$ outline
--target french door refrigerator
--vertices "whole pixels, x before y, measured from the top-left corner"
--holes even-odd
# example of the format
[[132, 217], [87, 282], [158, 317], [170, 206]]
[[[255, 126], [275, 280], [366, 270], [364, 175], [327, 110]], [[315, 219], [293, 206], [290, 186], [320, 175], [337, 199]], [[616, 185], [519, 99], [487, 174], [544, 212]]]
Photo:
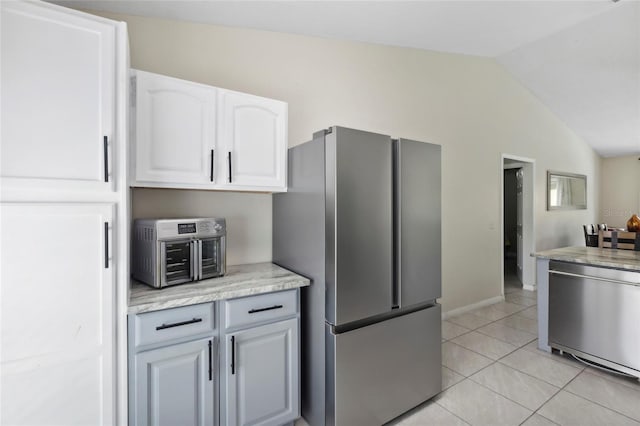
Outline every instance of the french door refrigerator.
[[333, 127], [314, 134], [313, 140], [291, 148], [288, 153], [288, 192], [273, 195], [273, 258], [275, 263], [310, 278], [313, 284], [302, 291], [302, 414], [311, 426], [328, 425], [352, 426], [384, 424], [441, 391], [441, 307], [436, 301], [441, 295], [441, 146], [340, 127]]

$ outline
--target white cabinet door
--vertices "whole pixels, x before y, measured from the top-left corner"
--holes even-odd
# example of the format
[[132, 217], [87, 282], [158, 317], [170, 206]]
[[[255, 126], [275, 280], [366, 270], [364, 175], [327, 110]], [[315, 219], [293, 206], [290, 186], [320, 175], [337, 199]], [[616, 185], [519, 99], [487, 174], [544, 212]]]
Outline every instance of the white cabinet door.
[[1, 84], [2, 90], [1, 121], [2, 151], [0, 157], [0, 169], [4, 188], [103, 191], [110, 191], [114, 188], [111, 176], [111, 163], [114, 132], [115, 90], [115, 27], [101, 20], [66, 13], [62, 10], [27, 2], [3, 1], [1, 5]]
[[1, 244], [1, 272], [2, 292], [0, 300], [1, 312], [1, 399], [2, 423], [14, 425], [107, 425], [115, 423], [115, 377], [114, 370], [115, 340], [114, 271], [112, 255], [114, 229], [113, 216], [114, 206], [109, 204], [47, 204], [5, 203], [0, 206], [2, 235]]
[[218, 139], [224, 153], [226, 175], [224, 181], [227, 188], [239, 189], [248, 188], [255, 190], [286, 191], [287, 116], [287, 104], [283, 102], [237, 92], [219, 89], [219, 100]]
[[135, 426], [214, 426], [214, 379], [216, 375], [213, 369], [213, 340], [209, 338], [173, 345], [135, 354], [136, 377], [135, 392]]
[[[162, 183], [184, 185], [212, 185], [217, 182], [213, 162], [218, 154], [215, 150], [215, 121], [216, 89], [195, 83], [136, 70], [134, 79], [137, 93], [135, 108], [136, 112], [135, 169], [134, 175], [137, 184], [152, 183]], [[169, 188], [173, 185], [163, 185]]]
[[280, 425], [295, 420], [299, 415], [299, 364], [298, 319], [291, 319], [244, 330], [227, 336], [225, 357], [227, 361], [224, 367], [225, 373], [222, 396], [225, 407], [225, 417], [220, 422], [229, 426], [238, 425]]
[[133, 186], [230, 190], [269, 191], [286, 191], [287, 122], [287, 104], [283, 102], [226, 90], [160, 75], [136, 70], [133, 75], [136, 98], [133, 109], [135, 116], [135, 146], [132, 153], [134, 158], [132, 174], [134, 178]]

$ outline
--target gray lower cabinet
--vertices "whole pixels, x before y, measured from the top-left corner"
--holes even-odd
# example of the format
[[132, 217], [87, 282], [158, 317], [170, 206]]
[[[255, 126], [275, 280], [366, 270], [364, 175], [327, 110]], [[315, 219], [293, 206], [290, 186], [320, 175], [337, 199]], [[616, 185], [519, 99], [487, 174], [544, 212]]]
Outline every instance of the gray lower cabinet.
[[135, 396], [138, 404], [135, 421], [137, 425], [170, 426], [202, 426], [214, 424], [214, 388], [213, 353], [214, 343], [212, 337], [146, 351], [135, 355], [136, 373]]
[[214, 426], [218, 425], [217, 400], [219, 386], [218, 357], [218, 331], [216, 327], [216, 303], [198, 304], [128, 316], [129, 357], [129, 426]]
[[222, 423], [229, 425], [281, 425], [299, 418], [298, 337], [298, 319], [291, 319], [236, 332], [226, 336], [226, 354], [229, 364], [225, 369], [224, 389], [222, 391], [226, 417]]
[[128, 319], [129, 349], [129, 426], [245, 426], [279, 426], [293, 423], [300, 415], [299, 291], [295, 289], [131, 315]]
[[220, 424], [230, 426], [278, 426], [292, 422], [300, 417], [299, 346], [299, 290], [288, 290], [227, 300], [220, 303], [221, 345], [221, 377]]

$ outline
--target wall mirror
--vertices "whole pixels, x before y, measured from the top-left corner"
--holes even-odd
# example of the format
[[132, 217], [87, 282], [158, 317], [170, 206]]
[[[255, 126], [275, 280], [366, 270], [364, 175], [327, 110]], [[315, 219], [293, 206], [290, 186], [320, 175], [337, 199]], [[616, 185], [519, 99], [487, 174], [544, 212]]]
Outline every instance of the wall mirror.
[[584, 175], [567, 173], [561, 172], [547, 171], [547, 210], [570, 209], [587, 209], [587, 177]]

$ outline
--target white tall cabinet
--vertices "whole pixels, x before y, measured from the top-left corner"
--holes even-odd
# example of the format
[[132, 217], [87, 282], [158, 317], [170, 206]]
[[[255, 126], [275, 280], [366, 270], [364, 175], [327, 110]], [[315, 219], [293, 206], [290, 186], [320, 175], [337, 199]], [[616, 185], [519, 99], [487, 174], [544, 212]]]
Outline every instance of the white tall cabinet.
[[1, 85], [0, 206], [0, 313], [1, 372], [0, 423], [15, 425], [61, 424], [68, 425], [105, 425], [126, 423], [126, 312], [128, 274], [127, 247], [128, 202], [126, 157], [128, 69], [127, 25], [46, 3], [11, 1], [1, 3]]

